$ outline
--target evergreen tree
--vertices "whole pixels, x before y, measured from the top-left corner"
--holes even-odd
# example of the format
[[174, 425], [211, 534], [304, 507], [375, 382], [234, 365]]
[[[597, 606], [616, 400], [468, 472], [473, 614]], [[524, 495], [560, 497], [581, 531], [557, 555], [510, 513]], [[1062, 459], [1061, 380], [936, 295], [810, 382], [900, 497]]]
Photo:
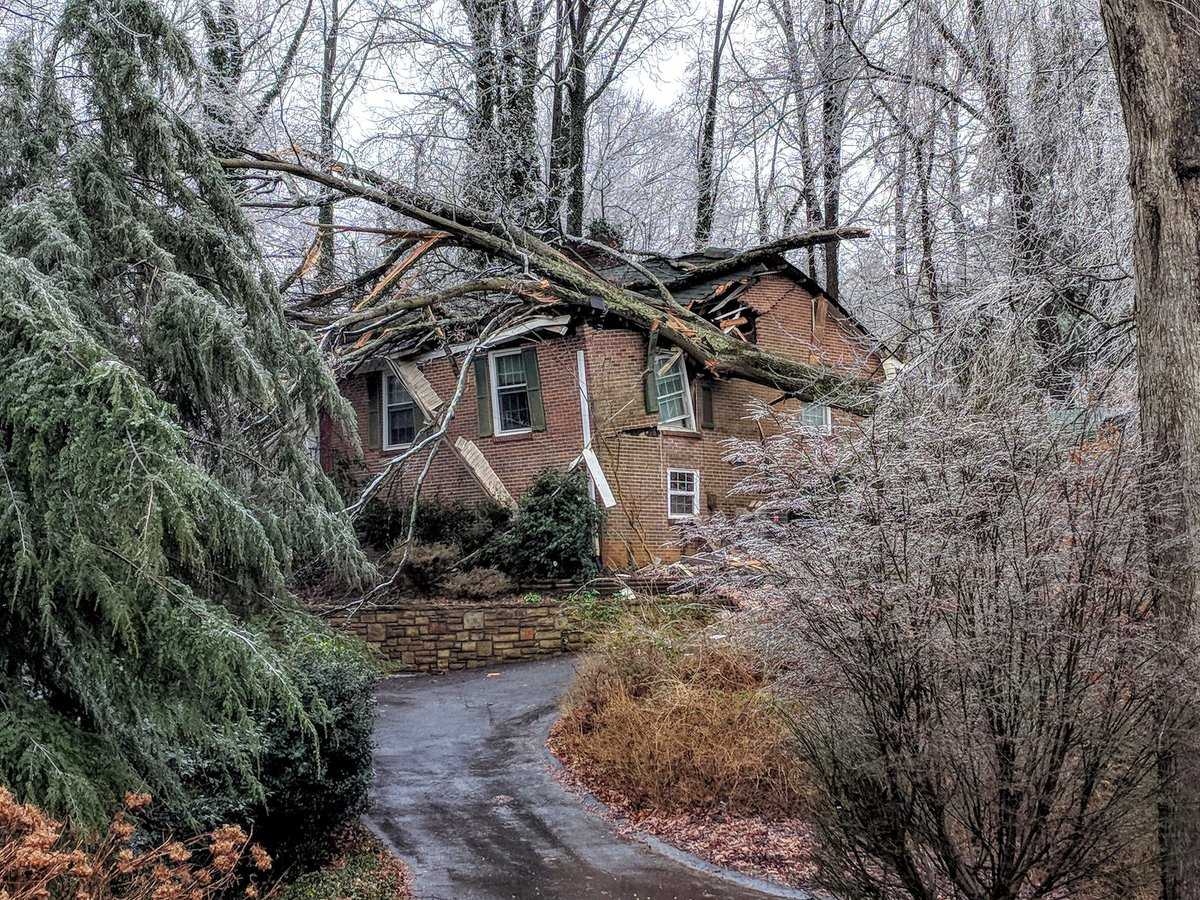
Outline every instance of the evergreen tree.
[[303, 444], [321, 408], [343, 419], [349, 412], [313, 341], [287, 324], [278, 292], [224, 176], [195, 132], [161, 99], [173, 83], [196, 74], [188, 45], [152, 0], [68, 0], [48, 58], [37, 59], [27, 46], [9, 47], [0, 63], [0, 605], [0, 782], [57, 812], [96, 822], [121, 790], [144, 786], [163, 799], [182, 795], [178, 758], [225, 759], [231, 776], [252, 786], [258, 742], [255, 717], [268, 709], [306, 721], [298, 690], [287, 674], [286, 653], [269, 622], [294, 615], [285, 584], [297, 566], [319, 558], [350, 579], [369, 573], [336, 493]]

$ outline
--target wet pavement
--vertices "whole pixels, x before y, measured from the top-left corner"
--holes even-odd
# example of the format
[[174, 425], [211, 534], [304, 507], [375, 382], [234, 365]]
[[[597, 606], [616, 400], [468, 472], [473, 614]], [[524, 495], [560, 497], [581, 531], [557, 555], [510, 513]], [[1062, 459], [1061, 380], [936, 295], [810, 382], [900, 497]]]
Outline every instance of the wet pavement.
[[777, 891], [752, 880], [701, 869], [697, 860], [618, 835], [612, 825], [554, 780], [544, 741], [556, 714], [558, 698], [574, 676], [574, 658], [560, 657], [499, 667], [445, 675], [389, 678], [379, 690], [375, 787], [369, 823], [412, 868], [419, 900], [523, 900], [542, 897], [563, 900], [765, 900], [770, 897], [804, 897], [800, 892]]

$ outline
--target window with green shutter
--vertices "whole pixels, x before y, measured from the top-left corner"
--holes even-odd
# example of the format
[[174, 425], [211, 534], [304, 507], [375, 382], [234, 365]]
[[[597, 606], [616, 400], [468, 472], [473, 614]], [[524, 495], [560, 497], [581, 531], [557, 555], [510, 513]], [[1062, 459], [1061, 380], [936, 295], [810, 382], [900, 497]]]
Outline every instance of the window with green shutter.
[[387, 375], [383, 415], [383, 439], [385, 449], [392, 449], [405, 447], [413, 443], [420, 425], [421, 417], [415, 402], [397, 375]]
[[488, 358], [488, 373], [490, 384], [490, 416], [495, 435], [519, 434], [545, 430], [545, 418], [536, 348], [528, 347], [491, 352]]

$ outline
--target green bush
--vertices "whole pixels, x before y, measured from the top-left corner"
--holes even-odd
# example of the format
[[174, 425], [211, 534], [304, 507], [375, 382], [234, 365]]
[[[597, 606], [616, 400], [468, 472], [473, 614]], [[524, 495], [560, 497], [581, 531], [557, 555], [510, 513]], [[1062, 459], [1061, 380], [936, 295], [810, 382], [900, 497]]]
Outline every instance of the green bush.
[[459, 556], [459, 551], [452, 544], [415, 542], [406, 548], [400, 539], [389, 552], [385, 561], [391, 566], [399, 565], [404, 559], [404, 565], [397, 583], [402, 590], [422, 595], [432, 594], [440, 588]]
[[458, 502], [446, 503], [435, 500], [418, 503], [416, 539], [428, 543], [456, 544], [464, 556], [475, 552], [486, 546], [496, 534], [504, 530], [508, 525], [512, 516], [511, 510], [491, 500], [470, 504]]
[[374, 692], [377, 670], [360, 641], [325, 631], [305, 633], [291, 644], [291, 669], [316, 731], [308, 734], [301, 724], [274, 711], [263, 720], [263, 751], [260, 762], [260, 778], [266, 799], [254, 812], [252, 822], [257, 838], [279, 858], [314, 860], [324, 847], [325, 838], [334, 828], [365, 811], [372, 775]]
[[517, 580], [544, 579], [577, 579], [590, 577], [596, 573], [595, 543], [603, 514], [588, 494], [586, 477], [581, 471], [565, 472], [548, 468], [539, 475], [527, 493], [521, 497], [517, 518], [511, 527], [496, 537], [486, 552], [496, 566]]
[[362, 543], [371, 547], [381, 550], [391, 546], [406, 533], [408, 520], [408, 507], [386, 500], [375, 499], [368, 504], [357, 517], [355, 524]]
[[[364, 645], [352, 637], [338, 635], [311, 619], [296, 619], [274, 629], [291, 681], [300, 697], [305, 713], [304, 719], [288, 715], [281, 704], [269, 704], [257, 717], [258, 746], [249, 748], [230, 742], [224, 753], [214, 759], [183, 749], [170, 760], [188, 794], [182, 802], [157, 804], [146, 820], [146, 840], [157, 841], [170, 834], [189, 833], [227, 823], [242, 824], [285, 866], [301, 860], [304, 866], [319, 863], [330, 832], [365, 809], [372, 773], [373, 689], [378, 672]], [[256, 782], [237, 777], [235, 759], [256, 764]]]
[[[414, 539], [424, 544], [453, 544], [463, 556], [481, 550], [499, 532], [506, 527], [511, 517], [511, 510], [491, 500], [472, 504], [431, 499], [418, 501]], [[359, 517], [357, 524], [363, 542], [378, 549], [388, 548], [407, 537], [411, 506], [403, 500], [379, 500], [370, 504]]]

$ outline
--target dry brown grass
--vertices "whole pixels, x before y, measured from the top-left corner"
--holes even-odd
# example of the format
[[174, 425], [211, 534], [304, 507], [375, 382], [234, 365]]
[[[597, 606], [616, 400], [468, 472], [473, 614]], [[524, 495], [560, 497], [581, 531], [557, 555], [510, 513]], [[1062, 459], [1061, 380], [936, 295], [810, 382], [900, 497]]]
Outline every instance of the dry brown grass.
[[727, 640], [718, 640], [689, 626], [632, 621], [615, 628], [599, 642], [595, 652], [581, 667], [575, 684], [564, 700], [563, 715], [553, 732], [552, 746], [592, 786], [600, 786], [607, 801], [667, 811], [721, 808], [728, 811], [787, 816], [804, 808], [808, 784], [788, 745], [788, 731], [776, 713], [754, 657]]
[[130, 843], [136, 829], [129, 816], [150, 803], [148, 795], [127, 794], [125, 807], [114, 815], [105, 834], [95, 841], [86, 841], [73, 837], [63, 824], [32, 805], [19, 803], [6, 788], [0, 785], [0, 900], [45, 900], [64, 896], [77, 900], [201, 900], [231, 896], [235, 888], [244, 897], [259, 897], [259, 888], [247, 874], [247, 869], [262, 873], [271, 868], [271, 858], [237, 826], [225, 826], [188, 841], [169, 841], [146, 850], [135, 850]]

